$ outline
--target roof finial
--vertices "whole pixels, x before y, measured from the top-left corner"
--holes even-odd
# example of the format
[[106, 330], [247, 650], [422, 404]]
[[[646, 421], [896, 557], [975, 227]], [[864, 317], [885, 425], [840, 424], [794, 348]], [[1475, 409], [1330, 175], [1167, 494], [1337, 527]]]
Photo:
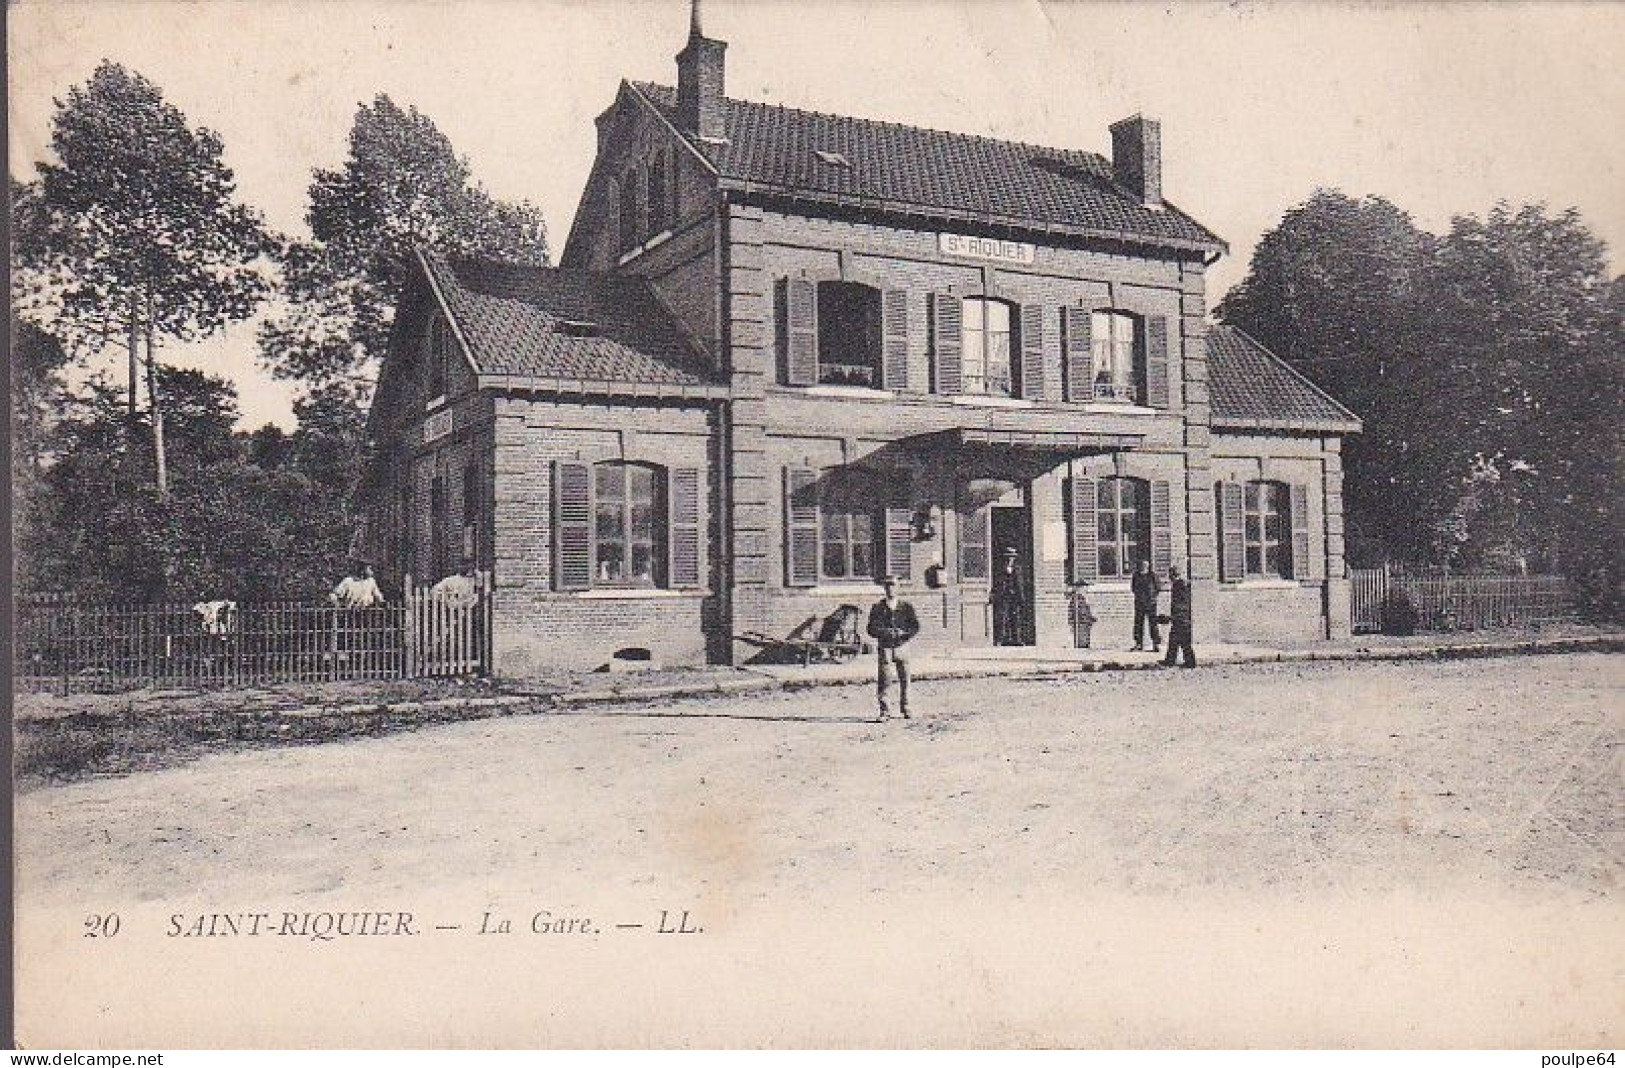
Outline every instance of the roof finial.
[[702, 0], [691, 0], [691, 17], [690, 38], [704, 38], [702, 19]]

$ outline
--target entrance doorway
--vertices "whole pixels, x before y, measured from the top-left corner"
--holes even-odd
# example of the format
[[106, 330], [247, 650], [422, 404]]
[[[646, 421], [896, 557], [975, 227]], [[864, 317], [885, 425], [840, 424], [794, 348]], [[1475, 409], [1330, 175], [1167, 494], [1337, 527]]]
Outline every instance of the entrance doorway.
[[1034, 644], [1033, 601], [1032, 539], [1028, 511], [1024, 505], [994, 505], [991, 510], [992, 577], [990, 595], [993, 620], [993, 643], [1000, 646], [1026, 646]]

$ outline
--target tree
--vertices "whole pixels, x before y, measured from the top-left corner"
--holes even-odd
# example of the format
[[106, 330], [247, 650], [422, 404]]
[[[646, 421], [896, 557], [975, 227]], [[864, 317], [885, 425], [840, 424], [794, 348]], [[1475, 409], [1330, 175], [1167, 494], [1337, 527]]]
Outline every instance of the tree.
[[1358, 565], [1390, 557], [1415, 558], [1426, 552], [1426, 533], [1417, 524], [1449, 510], [1435, 501], [1436, 484], [1448, 462], [1421, 446], [1433, 370], [1416, 300], [1421, 277], [1433, 242], [1401, 209], [1381, 198], [1354, 199], [1338, 191], [1318, 190], [1303, 204], [1293, 208], [1258, 243], [1246, 277], [1214, 309], [1221, 321], [1245, 329], [1362, 417], [1365, 432], [1348, 440], [1345, 457], [1349, 555]]
[[280, 253], [286, 302], [280, 313], [262, 325], [259, 339], [263, 362], [279, 377], [300, 381], [315, 389], [348, 391], [357, 407], [368, 395], [382, 357], [413, 250], [422, 247], [453, 255], [484, 255], [543, 265], [549, 261], [546, 231], [540, 210], [528, 203], [511, 204], [497, 200], [472, 180], [470, 166], [429, 118], [413, 108], [402, 109], [387, 96], [381, 95], [358, 108], [349, 138], [349, 155], [341, 169], [314, 171], [306, 217], [313, 239], [288, 243]]
[[160, 499], [168, 489], [158, 338], [190, 341], [250, 315], [269, 286], [256, 262], [272, 243], [257, 212], [236, 202], [235, 178], [224, 163], [220, 136], [205, 128], [194, 130], [152, 82], [105, 60], [85, 85], [72, 87], [53, 117], [51, 145], [56, 162], [40, 163], [37, 189], [25, 187], [24, 208], [38, 216], [38, 230], [19, 251], [36, 276], [36, 293], [55, 333], [72, 347], [123, 344], [129, 360], [128, 418], [132, 428], [137, 422], [138, 353], [143, 349], [154, 449], [154, 476]]

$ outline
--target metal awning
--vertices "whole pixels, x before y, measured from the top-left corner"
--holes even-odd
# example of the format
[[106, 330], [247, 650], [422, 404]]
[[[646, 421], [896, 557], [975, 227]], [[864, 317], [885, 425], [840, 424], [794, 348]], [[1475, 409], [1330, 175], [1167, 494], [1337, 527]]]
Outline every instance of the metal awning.
[[958, 446], [970, 446], [1004, 448], [1029, 452], [1074, 455], [1121, 451], [1138, 447], [1143, 442], [1144, 434], [1037, 430], [1001, 430], [982, 428], [961, 428], [948, 432]]

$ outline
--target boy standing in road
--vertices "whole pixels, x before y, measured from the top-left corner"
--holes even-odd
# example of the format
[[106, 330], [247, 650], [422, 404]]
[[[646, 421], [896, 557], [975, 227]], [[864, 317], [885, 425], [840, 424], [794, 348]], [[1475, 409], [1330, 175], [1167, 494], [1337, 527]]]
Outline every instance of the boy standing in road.
[[884, 722], [889, 712], [888, 696], [892, 669], [896, 669], [899, 686], [899, 711], [903, 719], [910, 719], [908, 708], [909, 672], [904, 645], [919, 633], [920, 627], [915, 611], [911, 605], [897, 596], [898, 579], [891, 574], [882, 578], [883, 598], [872, 607], [867, 621], [867, 633], [875, 640], [877, 648], [877, 687], [879, 710], [877, 722]]

